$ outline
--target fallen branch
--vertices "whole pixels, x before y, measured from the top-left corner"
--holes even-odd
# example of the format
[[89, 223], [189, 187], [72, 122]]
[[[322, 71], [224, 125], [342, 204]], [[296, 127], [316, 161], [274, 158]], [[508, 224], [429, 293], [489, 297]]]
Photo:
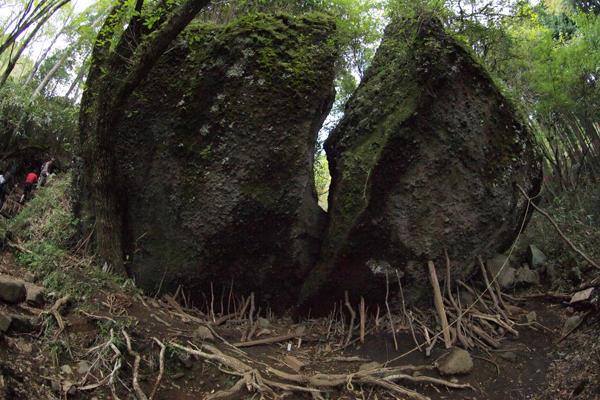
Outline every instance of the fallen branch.
[[246, 347], [258, 345], [269, 344], [288, 340], [301, 337], [304, 335], [305, 327], [298, 327], [295, 333], [281, 336], [263, 339], [246, 342], [242, 342], [234, 343], [233, 346], [238, 347]]

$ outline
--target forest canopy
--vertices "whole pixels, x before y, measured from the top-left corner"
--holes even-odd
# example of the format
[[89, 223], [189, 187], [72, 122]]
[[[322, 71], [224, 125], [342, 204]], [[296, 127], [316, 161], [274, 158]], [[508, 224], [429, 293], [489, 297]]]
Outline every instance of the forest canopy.
[[[343, 52], [338, 62], [336, 77], [337, 98], [331, 114], [323, 129], [322, 140], [343, 114], [345, 103], [359, 83], [375, 52], [384, 29], [391, 17], [407, 15], [423, 8], [433, 11], [444, 23], [447, 29], [475, 54], [501, 87], [520, 107], [534, 125], [547, 162], [547, 172], [564, 186], [580, 184], [577, 178], [584, 172], [595, 175], [600, 169], [597, 147], [599, 125], [596, 117], [600, 99], [598, 76], [600, 65], [600, 3], [596, 1], [562, 0], [526, 1], [498, 0], [494, 1], [434, 0], [411, 1], [399, 0], [313, 0], [298, 2], [289, 0], [263, 1], [234, 0], [208, 3], [195, 18], [200, 21], [224, 25], [241, 16], [254, 13], [281, 12], [299, 15], [312, 10], [335, 15]], [[92, 1], [85, 9], [66, 0], [11, 0], [0, 7], [0, 121], [3, 152], [38, 145], [47, 146], [51, 153], [69, 155], [76, 141], [77, 114], [90, 63], [90, 55], [98, 33], [111, 8], [109, 0]], [[144, 5], [157, 11], [144, 21], [148, 29], [160, 21], [170, 8], [161, 8], [161, 2], [151, 1]], [[136, 1], [122, 1], [121, 21], [136, 13]]]

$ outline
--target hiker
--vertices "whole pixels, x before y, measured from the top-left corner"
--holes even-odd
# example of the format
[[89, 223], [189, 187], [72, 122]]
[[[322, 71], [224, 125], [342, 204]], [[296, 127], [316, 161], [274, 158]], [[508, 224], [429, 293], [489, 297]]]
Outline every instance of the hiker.
[[29, 200], [28, 196], [30, 193], [32, 189], [34, 184], [37, 183], [38, 179], [38, 171], [36, 168], [33, 172], [28, 175], [25, 183], [23, 195], [19, 201], [20, 205], [21, 203], [22, 205], [24, 200]]
[[1, 173], [0, 176], [0, 211], [2, 210], [5, 200], [6, 193], [7, 187], [7, 182], [5, 178]]
[[39, 186], [42, 187], [44, 186], [46, 182], [49, 175], [49, 170], [50, 166], [54, 160], [53, 158], [43, 164], [42, 164], [40, 177], [39, 182]]

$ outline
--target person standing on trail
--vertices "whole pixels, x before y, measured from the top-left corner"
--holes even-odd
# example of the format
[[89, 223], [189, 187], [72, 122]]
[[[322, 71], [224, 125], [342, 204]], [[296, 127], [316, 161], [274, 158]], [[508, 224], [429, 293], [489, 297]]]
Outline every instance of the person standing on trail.
[[5, 178], [1, 173], [0, 176], [0, 211], [2, 210], [5, 200], [6, 193], [7, 187], [7, 182]]
[[22, 196], [19, 202], [20, 203], [22, 204], [24, 200], [29, 200], [28, 196], [30, 193], [32, 189], [34, 184], [37, 183], [38, 179], [38, 170], [36, 169], [35, 168], [34, 172], [30, 173], [27, 177], [24, 188], [24, 191]]
[[42, 164], [40, 177], [39, 182], [39, 186], [42, 187], [44, 186], [46, 182], [49, 175], [49, 168], [52, 163], [54, 160], [53, 158], [43, 164]]

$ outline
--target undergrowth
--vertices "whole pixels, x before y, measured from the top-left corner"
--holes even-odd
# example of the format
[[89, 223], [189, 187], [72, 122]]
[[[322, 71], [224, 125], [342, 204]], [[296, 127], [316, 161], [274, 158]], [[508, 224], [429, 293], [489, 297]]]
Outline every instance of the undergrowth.
[[[542, 192], [539, 207], [551, 216], [565, 236], [580, 250], [597, 263], [600, 257], [600, 233], [598, 229], [600, 222], [600, 186], [595, 182], [569, 190], [557, 188], [551, 183], [546, 182]], [[596, 269], [588, 263], [570, 247], [558, 233], [547, 218], [535, 211], [521, 241], [524, 245], [535, 244], [548, 258], [554, 271], [554, 276], [551, 283], [551, 289], [557, 291], [568, 291], [593, 277]]]
[[84, 238], [78, 237], [77, 221], [72, 212], [69, 196], [71, 192], [71, 178], [69, 174], [59, 174], [50, 179], [47, 185], [35, 191], [35, 196], [18, 216], [8, 221], [8, 229], [17, 239], [24, 251], [20, 252], [17, 259], [21, 264], [26, 265], [29, 269], [44, 285], [48, 289], [59, 295], [69, 294], [77, 298], [89, 298], [91, 294], [100, 290], [137, 293], [137, 288], [128, 280], [101, 271], [100, 267], [93, 262], [93, 258], [85, 254]]

